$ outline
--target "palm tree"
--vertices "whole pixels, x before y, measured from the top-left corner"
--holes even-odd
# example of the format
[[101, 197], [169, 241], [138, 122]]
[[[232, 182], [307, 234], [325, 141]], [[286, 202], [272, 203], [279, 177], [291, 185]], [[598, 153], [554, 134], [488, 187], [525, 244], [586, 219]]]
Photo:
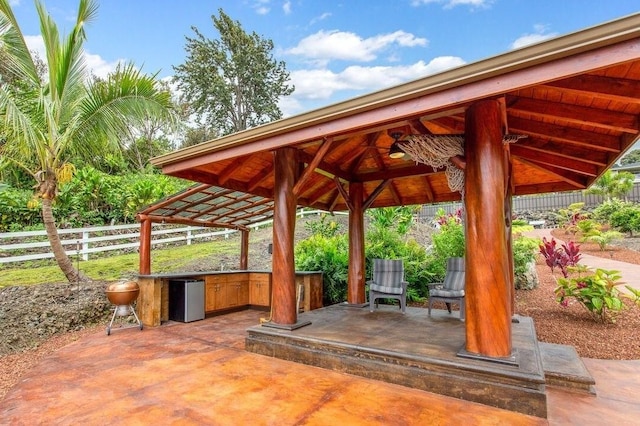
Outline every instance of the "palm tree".
[[80, 0], [76, 23], [66, 38], [61, 36], [56, 25], [39, 0], [36, 3], [46, 54], [46, 71], [43, 76], [30, 52], [10, 6], [8, 0], [0, 0], [0, 46], [4, 51], [4, 67], [19, 84], [9, 84], [0, 78], [0, 127], [3, 131], [3, 139], [0, 144], [0, 155], [3, 163], [10, 163], [27, 171], [36, 181], [35, 196], [41, 200], [42, 218], [57, 263], [70, 282], [83, 278], [68, 257], [59, 238], [52, 208], [60, 185], [71, 178], [74, 168], [70, 160], [88, 161], [120, 148], [121, 136], [128, 132], [128, 127], [152, 116], [174, 120], [169, 93], [160, 88], [155, 77], [142, 74], [131, 64], [121, 66], [104, 81], [92, 77], [85, 63], [82, 44], [86, 41], [85, 26], [96, 17], [98, 3], [94, 0]]
[[633, 188], [635, 176], [631, 173], [627, 172], [613, 172], [610, 168], [598, 178], [586, 192], [590, 194], [600, 195], [604, 196], [606, 201], [608, 201], [612, 198], [626, 198], [626, 196]]

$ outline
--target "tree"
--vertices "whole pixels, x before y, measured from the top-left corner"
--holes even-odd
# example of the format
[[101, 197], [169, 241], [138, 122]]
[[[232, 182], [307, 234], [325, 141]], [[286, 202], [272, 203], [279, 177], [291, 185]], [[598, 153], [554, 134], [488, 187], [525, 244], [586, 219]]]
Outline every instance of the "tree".
[[612, 198], [624, 198], [629, 191], [633, 188], [635, 177], [632, 173], [626, 172], [613, 172], [609, 169], [598, 178], [586, 192], [588, 194], [604, 195], [606, 201], [608, 201]]
[[281, 118], [282, 114], [277, 104], [280, 97], [290, 95], [295, 88], [288, 85], [289, 75], [285, 68], [285, 63], [274, 60], [271, 53], [274, 46], [271, 40], [262, 38], [255, 33], [247, 34], [238, 21], [234, 21], [219, 8], [219, 17], [212, 16], [213, 23], [220, 35], [220, 39], [214, 40], [207, 39], [196, 27], [191, 27], [195, 34], [194, 38], [186, 37], [186, 46], [187, 58], [184, 64], [174, 67], [176, 81], [182, 93], [182, 99], [189, 104], [191, 111], [207, 124], [207, 132], [229, 134]]
[[620, 164], [623, 165], [627, 165], [631, 164], [640, 163], [640, 149], [634, 149], [628, 153], [620, 160]]
[[128, 126], [152, 116], [173, 120], [173, 114], [169, 94], [159, 88], [154, 76], [144, 75], [131, 64], [121, 66], [104, 81], [92, 79], [84, 60], [83, 45], [86, 39], [85, 28], [97, 15], [97, 0], [80, 0], [75, 24], [67, 36], [61, 37], [55, 24], [40, 1], [36, 1], [43, 41], [45, 46], [47, 73], [43, 79], [39, 76], [36, 62], [30, 53], [8, 0], [0, 0], [0, 45], [5, 47], [5, 65], [20, 83], [16, 85], [0, 82], [0, 124], [6, 139], [0, 150], [3, 160], [23, 169], [36, 180], [35, 194], [41, 202], [42, 218], [57, 263], [70, 282], [83, 278], [70, 261], [59, 238], [52, 208], [60, 185], [70, 180], [75, 166], [69, 161], [74, 158], [90, 162], [108, 152], [120, 150], [120, 138], [126, 134]]

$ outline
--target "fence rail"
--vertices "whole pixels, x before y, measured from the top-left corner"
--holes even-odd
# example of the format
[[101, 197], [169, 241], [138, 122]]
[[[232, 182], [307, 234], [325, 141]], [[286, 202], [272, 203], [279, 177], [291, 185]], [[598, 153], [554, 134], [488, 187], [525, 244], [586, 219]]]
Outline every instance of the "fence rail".
[[[140, 231], [140, 224], [130, 224], [69, 229], [59, 229], [58, 233], [61, 238], [62, 244], [68, 256], [80, 256], [84, 260], [88, 260], [90, 254], [112, 251], [132, 251], [139, 247]], [[45, 230], [20, 232], [0, 233], [0, 264], [4, 264], [54, 258]], [[227, 229], [211, 231], [212, 228], [170, 225], [154, 223], [152, 227], [151, 245], [156, 246], [161, 244], [182, 243], [189, 245], [196, 241], [220, 237], [228, 238], [238, 231]], [[300, 209], [297, 214], [300, 217], [322, 213], [321, 211]], [[251, 225], [251, 229], [257, 229], [264, 226], [272, 224], [272, 219]]]
[[[585, 202], [585, 208], [591, 208], [596, 207], [603, 202], [603, 197], [598, 195], [586, 194], [582, 191], [574, 191], [572, 192], [552, 193], [536, 195], [517, 196], [513, 198], [513, 211], [517, 213], [528, 212], [540, 212], [556, 210], [568, 207], [571, 204]], [[427, 220], [435, 217], [439, 209], [443, 209], [445, 213], [454, 213], [462, 206], [462, 202], [452, 202], [427, 205], [423, 205], [418, 218]], [[640, 182], [635, 182], [633, 188], [627, 196], [627, 201], [640, 202]]]

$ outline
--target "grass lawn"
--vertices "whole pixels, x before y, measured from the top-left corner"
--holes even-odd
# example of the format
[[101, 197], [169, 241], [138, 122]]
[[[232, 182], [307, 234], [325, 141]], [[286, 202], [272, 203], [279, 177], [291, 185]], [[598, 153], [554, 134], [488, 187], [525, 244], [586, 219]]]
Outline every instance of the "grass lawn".
[[[203, 243], [160, 249], [156, 248], [152, 249], [152, 269], [154, 273], [162, 273], [175, 271], [192, 262], [214, 255], [230, 255], [239, 256], [239, 246], [237, 238], [230, 238]], [[113, 280], [134, 278], [138, 275], [139, 261], [138, 253], [127, 254], [91, 259], [87, 261], [80, 261], [79, 266], [80, 270], [91, 279], [98, 280]], [[0, 287], [15, 285], [32, 285], [50, 282], [63, 282], [67, 280], [53, 259], [48, 261], [26, 262], [19, 268], [5, 268], [0, 275]]]

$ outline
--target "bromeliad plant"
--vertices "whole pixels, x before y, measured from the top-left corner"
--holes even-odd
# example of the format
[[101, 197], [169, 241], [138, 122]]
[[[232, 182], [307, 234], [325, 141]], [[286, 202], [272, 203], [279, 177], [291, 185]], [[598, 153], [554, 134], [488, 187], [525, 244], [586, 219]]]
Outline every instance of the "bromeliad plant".
[[619, 281], [621, 278], [619, 272], [612, 270], [596, 269], [594, 273], [583, 275], [583, 273], [589, 269], [585, 267], [569, 268], [578, 273], [578, 276], [573, 278], [566, 277], [558, 279], [558, 285], [554, 291], [557, 300], [562, 306], [567, 307], [569, 303], [570, 298], [574, 298], [591, 314], [595, 321], [604, 323], [607, 322], [615, 322], [617, 316], [624, 307], [617, 286], [623, 284]]
[[561, 271], [564, 277], [567, 278], [568, 274], [567, 268], [571, 266], [576, 266], [581, 258], [580, 250], [580, 246], [571, 241], [565, 244], [562, 244], [561, 248], [557, 246], [557, 241], [553, 238], [549, 241], [544, 237], [540, 246], [540, 253], [544, 256], [546, 264], [551, 268], [552, 273], [554, 272], [554, 268], [558, 267]]

